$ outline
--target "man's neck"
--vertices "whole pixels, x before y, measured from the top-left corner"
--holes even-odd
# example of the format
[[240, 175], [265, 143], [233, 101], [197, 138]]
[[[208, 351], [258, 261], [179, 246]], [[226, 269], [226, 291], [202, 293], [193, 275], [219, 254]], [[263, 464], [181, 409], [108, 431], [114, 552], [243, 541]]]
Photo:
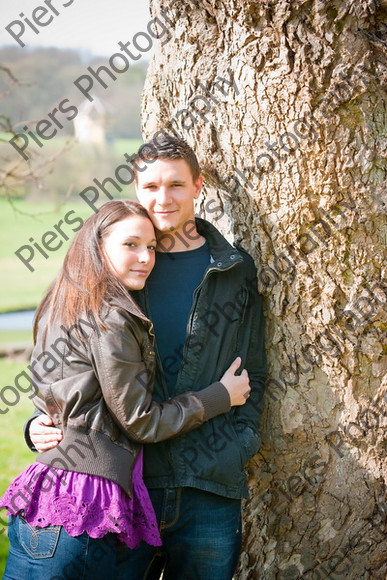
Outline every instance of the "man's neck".
[[198, 233], [195, 225], [191, 222], [184, 225], [187, 226], [167, 232], [156, 231], [157, 243], [157, 251], [165, 253], [174, 252], [180, 252], [198, 249], [206, 243], [206, 238]]

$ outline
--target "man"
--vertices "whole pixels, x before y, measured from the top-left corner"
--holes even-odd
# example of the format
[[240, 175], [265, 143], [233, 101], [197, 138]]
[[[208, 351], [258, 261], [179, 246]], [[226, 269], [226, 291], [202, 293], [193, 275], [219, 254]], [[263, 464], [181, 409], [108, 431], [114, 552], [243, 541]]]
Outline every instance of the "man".
[[[197, 159], [191, 148], [183, 141], [159, 132], [150, 143], [144, 145], [132, 162], [136, 172], [136, 190], [139, 201], [147, 209], [156, 229], [158, 244], [156, 264], [144, 291], [138, 292], [138, 300], [154, 323], [158, 364], [154, 396], [160, 402], [181, 392], [200, 389], [218, 379], [238, 355], [250, 378], [251, 394], [245, 405], [213, 419], [190, 433], [161, 443], [144, 445], [144, 477], [157, 515], [163, 542], [162, 549], [144, 545], [125, 553], [126, 563], [131, 560], [133, 572], [129, 580], [160, 577], [159, 563], [164, 567], [164, 580], [227, 580], [232, 578], [239, 556], [241, 540], [241, 499], [248, 496], [244, 466], [259, 449], [260, 440], [258, 432], [262, 409], [265, 374], [264, 327], [261, 297], [257, 294], [256, 273], [252, 258], [243, 250], [230, 245], [212, 225], [194, 216], [194, 200], [199, 197], [203, 183]], [[40, 416], [30, 426], [30, 438], [39, 451], [55, 445], [62, 436], [50, 426], [49, 417]]]

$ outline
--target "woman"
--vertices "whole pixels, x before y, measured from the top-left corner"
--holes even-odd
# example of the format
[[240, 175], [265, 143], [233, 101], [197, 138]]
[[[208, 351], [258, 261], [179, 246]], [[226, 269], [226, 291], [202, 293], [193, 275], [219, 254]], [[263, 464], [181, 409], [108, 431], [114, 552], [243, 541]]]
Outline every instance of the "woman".
[[161, 404], [151, 401], [155, 366], [152, 325], [139, 308], [129, 291], [142, 290], [154, 264], [156, 240], [153, 226], [145, 210], [135, 202], [111, 201], [102, 206], [98, 213], [88, 219], [71, 244], [62, 269], [46, 294], [36, 313], [31, 371], [37, 386], [34, 402], [37, 408], [50, 416], [55, 426], [63, 429], [63, 438], [58, 446], [39, 455], [35, 463], [16, 478], [0, 501], [0, 507], [7, 507], [10, 514], [10, 551], [4, 578], [9, 579], [104, 578], [113, 578], [115, 567], [125, 577], [124, 569], [117, 548], [117, 539], [132, 548], [142, 539], [152, 545], [162, 545], [154, 512], [142, 478], [141, 443], [156, 442], [185, 432], [245, 401], [250, 389], [246, 370], [239, 376], [234, 375], [241, 361], [237, 358], [220, 380], [201, 391], [182, 394]]

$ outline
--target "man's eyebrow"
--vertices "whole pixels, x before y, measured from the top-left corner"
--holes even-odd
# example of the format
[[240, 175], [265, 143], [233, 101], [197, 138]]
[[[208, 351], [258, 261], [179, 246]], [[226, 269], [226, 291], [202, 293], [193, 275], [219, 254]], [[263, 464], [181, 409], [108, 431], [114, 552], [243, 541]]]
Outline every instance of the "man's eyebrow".
[[[143, 188], [158, 184], [157, 180], [152, 181], [144, 182], [142, 185]], [[169, 183], [173, 183], [184, 184], [187, 182], [183, 179], [178, 179], [178, 178], [176, 179], [171, 179], [170, 178]]]

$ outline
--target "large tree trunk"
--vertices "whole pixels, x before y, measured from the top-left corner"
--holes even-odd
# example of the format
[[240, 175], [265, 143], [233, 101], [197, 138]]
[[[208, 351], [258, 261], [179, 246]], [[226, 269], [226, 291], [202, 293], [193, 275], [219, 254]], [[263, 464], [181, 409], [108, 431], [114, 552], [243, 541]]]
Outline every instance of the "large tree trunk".
[[259, 269], [259, 287], [265, 298], [269, 368], [262, 450], [248, 465], [251, 496], [244, 506], [244, 543], [237, 579], [318, 579], [322, 578], [385, 579], [387, 572], [386, 513], [386, 463], [383, 443], [387, 411], [387, 387], [383, 380], [383, 355], [382, 336], [387, 324], [382, 314], [386, 298], [381, 282], [385, 233], [383, 217], [383, 165], [385, 150], [382, 134], [386, 111], [383, 99], [386, 75], [383, 59], [383, 26], [386, 4], [375, 0], [209, 0], [178, 2], [152, 0], [151, 13], [169, 22], [171, 40], [162, 39], [150, 66], [143, 102], [144, 134], [148, 139], [161, 127], [180, 134], [194, 147], [204, 168], [207, 186], [198, 211], [251, 253]]

